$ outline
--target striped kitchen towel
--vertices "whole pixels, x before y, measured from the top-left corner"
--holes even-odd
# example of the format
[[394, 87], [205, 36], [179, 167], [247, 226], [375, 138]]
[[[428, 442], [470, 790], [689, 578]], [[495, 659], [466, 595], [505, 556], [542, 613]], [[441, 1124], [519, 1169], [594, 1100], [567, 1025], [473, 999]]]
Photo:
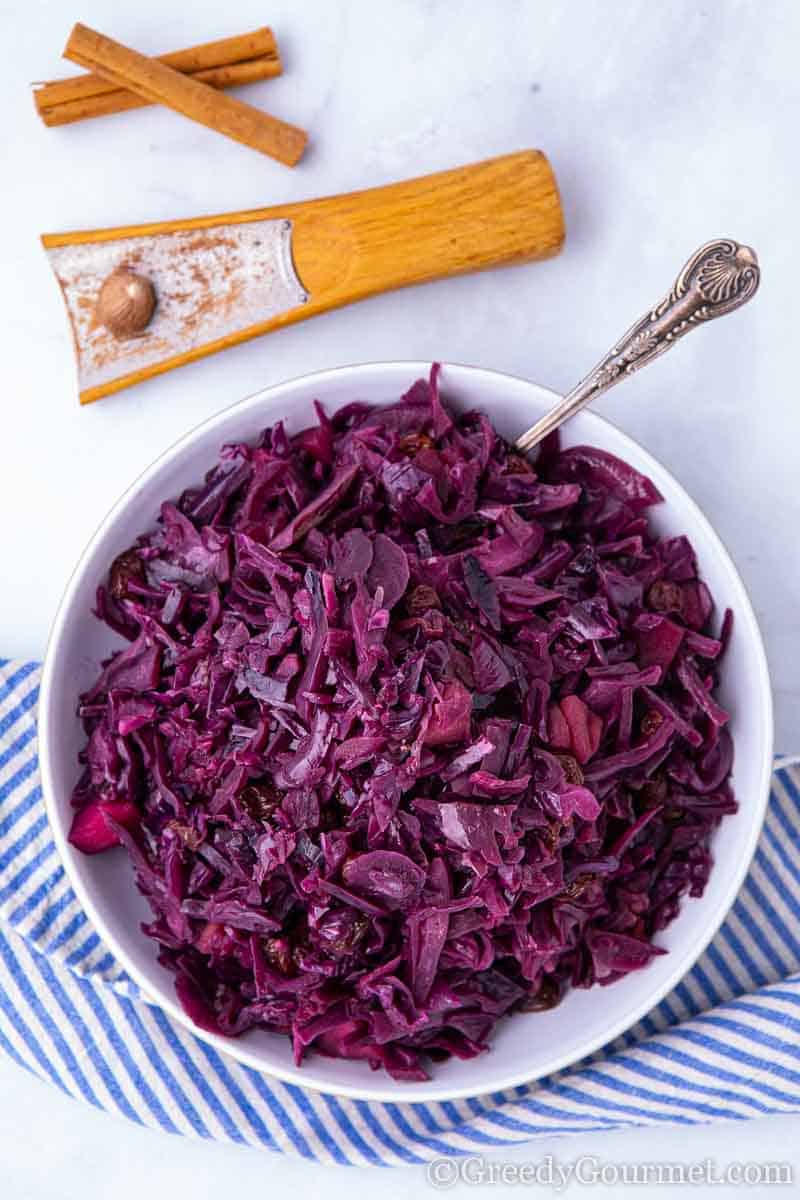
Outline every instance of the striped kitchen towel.
[[17, 1062], [70, 1094], [143, 1124], [170, 1132], [260, 1146], [317, 1161], [367, 1165], [416, 1164], [440, 1156], [483, 1151], [546, 1136], [663, 1123], [690, 1124], [800, 1110], [800, 770], [787, 759], [777, 762], [766, 824], [750, 874], [731, 913], [715, 940], [683, 982], [633, 1030], [578, 1066], [526, 1087], [453, 1103], [376, 1104], [338, 1099], [277, 1082], [220, 1054], [184, 1030], [140, 994], [93, 931], [67, 881], [49, 832], [37, 771], [36, 720], [39, 672], [37, 664], [0, 661], [0, 1048]]

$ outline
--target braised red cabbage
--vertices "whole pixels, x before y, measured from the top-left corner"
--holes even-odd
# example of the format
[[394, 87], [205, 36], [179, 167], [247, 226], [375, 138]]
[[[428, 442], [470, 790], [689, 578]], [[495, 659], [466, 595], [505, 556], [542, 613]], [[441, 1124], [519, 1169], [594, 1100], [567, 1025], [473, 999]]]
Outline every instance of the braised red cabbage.
[[200, 1027], [233, 1036], [255, 1027], [289, 1035], [298, 1063], [308, 1051], [365, 1060], [401, 1079], [425, 1079], [431, 1062], [483, 1051], [498, 1019], [512, 1012], [553, 1007], [569, 988], [611, 983], [662, 953], [654, 938], [678, 913], [682, 897], [701, 895], [711, 867], [710, 838], [721, 817], [734, 811], [727, 716], [714, 696], [719, 661], [732, 626], [728, 615], [719, 639], [711, 633], [713, 603], [686, 537], [658, 538], [647, 519], [660, 496], [648, 478], [602, 450], [546, 443], [533, 464], [502, 440], [482, 413], [453, 414], [440, 399], [435, 368], [397, 403], [381, 409], [354, 403], [292, 438], [279, 422], [252, 444], [227, 445], [204, 481], [162, 507], [158, 525], [115, 561], [97, 597], [97, 614], [130, 643], [111, 657], [79, 705], [87, 736], [70, 840], [89, 854], [123, 844], [154, 915], [146, 927], [188, 1013]]

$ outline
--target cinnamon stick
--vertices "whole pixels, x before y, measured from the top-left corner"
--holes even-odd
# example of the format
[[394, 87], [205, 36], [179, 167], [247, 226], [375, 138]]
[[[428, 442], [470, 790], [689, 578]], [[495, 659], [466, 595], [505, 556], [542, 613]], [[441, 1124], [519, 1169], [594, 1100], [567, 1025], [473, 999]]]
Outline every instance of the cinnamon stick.
[[[106, 89], [103, 93], [94, 94], [83, 99], [68, 100], [52, 105], [40, 99], [41, 92], [34, 93], [38, 112], [46, 126], [55, 127], [148, 106], [153, 102], [132, 92], [101, 81]], [[209, 68], [189, 73], [191, 77], [216, 89], [230, 88], [275, 77], [282, 71], [280, 60], [265, 57], [239, 63]], [[93, 79], [100, 77], [88, 74], [82, 78]]]
[[[157, 60], [214, 88], [225, 88], [275, 77], [282, 73], [282, 65], [276, 41], [271, 29], [264, 27], [252, 32], [215, 41], [158, 56]], [[90, 74], [39, 84], [34, 94], [36, 108], [46, 125], [55, 126], [145, 106], [152, 102], [130, 91], [119, 88], [98, 75]]]
[[182, 74], [159, 60], [148, 58], [79, 23], [73, 28], [63, 56], [96, 73], [118, 88], [133, 91], [151, 103], [161, 103], [207, 127], [289, 165], [296, 165], [304, 151], [308, 137], [304, 131], [225, 94], [190, 76]]

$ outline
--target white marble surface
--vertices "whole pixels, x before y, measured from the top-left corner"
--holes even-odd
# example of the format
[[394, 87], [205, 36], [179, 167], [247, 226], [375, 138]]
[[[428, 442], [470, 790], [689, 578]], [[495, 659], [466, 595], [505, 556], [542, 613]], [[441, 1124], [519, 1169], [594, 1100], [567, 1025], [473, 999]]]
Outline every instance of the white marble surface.
[[[80, 13], [55, 0], [0, 0], [4, 44], [0, 272], [0, 326], [4, 358], [0, 655], [40, 656], [63, 582], [87, 537], [120, 491], [164, 446], [205, 416], [268, 383], [328, 365], [378, 358], [435, 357], [493, 366], [565, 388], [668, 283], [687, 254], [710, 235], [729, 234], [756, 246], [765, 272], [761, 295], [748, 310], [697, 335], [602, 403], [602, 408], [670, 466], [705, 509], [734, 555], [749, 587], [765, 633], [776, 693], [779, 748], [798, 749], [800, 557], [798, 553], [800, 408], [795, 395], [798, 161], [796, 141], [800, 88], [796, 66], [800, 5], [786, 1], [555, 3], [285, 0], [179, 4], [172, 0], [83, 0]], [[527, 146], [541, 146], [551, 156], [563, 193], [569, 234], [563, 256], [546, 264], [445, 282], [371, 301], [242, 347], [81, 411], [76, 404], [70, 344], [58, 295], [36, 240], [39, 232], [228, 210], [358, 188]], [[191, 1144], [142, 1131], [70, 1103], [0, 1060], [0, 1175], [4, 1198], [132, 1196], [282, 1193], [292, 1186], [312, 1194], [364, 1196], [375, 1188], [375, 1174], [320, 1169], [225, 1147]], [[171, 114], [153, 109], [59, 130], [46, 130], [35, 120], [27, 82], [65, 73], [58, 54], [75, 17], [152, 53], [271, 22], [286, 56], [286, 76], [248, 90], [246, 97], [310, 129], [313, 149], [292, 172]], [[624, 1133], [545, 1147], [565, 1160], [589, 1151], [614, 1161], [789, 1158], [800, 1168], [796, 1121], [778, 1118], [734, 1126]], [[385, 1196], [429, 1192], [420, 1171], [381, 1175]]]

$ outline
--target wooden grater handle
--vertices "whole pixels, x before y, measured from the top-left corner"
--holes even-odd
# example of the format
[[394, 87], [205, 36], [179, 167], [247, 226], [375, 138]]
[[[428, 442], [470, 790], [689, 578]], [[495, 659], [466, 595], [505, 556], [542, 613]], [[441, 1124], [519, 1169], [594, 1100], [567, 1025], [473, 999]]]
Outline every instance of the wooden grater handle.
[[[547, 257], [558, 253], [564, 238], [564, 225], [556, 182], [546, 157], [538, 151], [529, 150], [396, 184], [314, 200], [226, 214], [108, 229], [42, 235], [43, 246], [49, 252], [72, 246], [91, 246], [189, 231], [216, 230], [256, 221], [278, 219], [291, 222], [291, 248], [295, 269], [307, 297], [306, 301], [251, 324], [247, 321], [204, 343], [164, 348], [163, 357], [126, 370], [122, 353], [119, 375], [80, 389], [81, 403], [88, 403], [149, 378], [250, 339], [379, 292], [460, 273]], [[80, 365], [81, 345], [73, 314], [69, 312]], [[152, 281], [158, 294], [162, 282], [157, 276]], [[66, 282], [58, 276], [66, 297]]]
[[530, 150], [388, 186], [290, 206], [286, 213], [294, 222], [292, 245], [296, 270], [311, 298], [307, 310], [321, 311], [389, 289], [489, 267], [548, 257], [558, 253], [564, 239], [564, 224], [556, 182], [548, 161], [542, 152]]

